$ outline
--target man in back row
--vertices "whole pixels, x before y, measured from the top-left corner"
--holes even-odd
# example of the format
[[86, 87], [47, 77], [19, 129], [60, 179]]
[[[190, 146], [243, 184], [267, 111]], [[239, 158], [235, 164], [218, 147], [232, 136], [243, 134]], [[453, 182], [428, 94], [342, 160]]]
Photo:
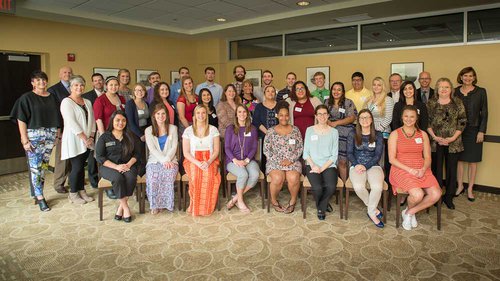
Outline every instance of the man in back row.
[[276, 101], [279, 101], [287, 99], [291, 93], [292, 88], [297, 79], [296, 74], [293, 72], [288, 72], [286, 76], [286, 84], [285, 88], [279, 91], [276, 97]]
[[256, 98], [262, 103], [264, 99], [264, 90], [266, 86], [272, 85], [273, 79], [273, 73], [269, 70], [264, 70], [262, 74], [262, 85], [261, 87], [257, 87], [255, 88], [253, 93]]
[[316, 89], [310, 93], [312, 96], [317, 97], [323, 104], [329, 97], [330, 93], [329, 89], [325, 88], [325, 82], [326, 78], [324, 73], [322, 72], [316, 72], [313, 77], [314, 83], [315, 86], [316, 84]]
[[179, 75], [180, 77], [178, 81], [171, 85], [170, 90], [169, 100], [175, 105], [177, 104], [177, 100], [180, 95], [181, 90], [182, 86], [181, 84], [183, 78], [191, 76], [188, 68], [184, 66], [183, 66], [179, 68]]
[[352, 86], [354, 87], [350, 90], [346, 92], [345, 97], [352, 100], [353, 101], [358, 112], [362, 109], [365, 102], [372, 94], [372, 92], [364, 87], [364, 75], [360, 72], [354, 72], [351, 77], [352, 81]]
[[205, 88], [209, 89], [212, 95], [213, 101], [213, 105], [216, 106], [220, 100], [222, 96], [223, 89], [221, 85], [218, 84], [214, 82], [215, 76], [215, 69], [212, 67], [206, 67], [205, 70], [205, 75], [206, 81], [198, 85], [195, 90], [196, 94], [199, 95], [200, 90], [204, 88]]

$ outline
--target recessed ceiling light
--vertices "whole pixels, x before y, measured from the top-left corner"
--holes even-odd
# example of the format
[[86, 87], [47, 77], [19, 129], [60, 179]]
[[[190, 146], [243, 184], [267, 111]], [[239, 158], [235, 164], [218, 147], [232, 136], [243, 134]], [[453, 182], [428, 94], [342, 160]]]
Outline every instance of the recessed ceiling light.
[[295, 3], [297, 4], [296, 5], [300, 6], [304, 7], [302, 6], [306, 6], [310, 5], [310, 2], [309, 1], [300, 1]]
[[227, 20], [224, 18], [217, 18], [216, 20], [219, 22], [224, 22]]

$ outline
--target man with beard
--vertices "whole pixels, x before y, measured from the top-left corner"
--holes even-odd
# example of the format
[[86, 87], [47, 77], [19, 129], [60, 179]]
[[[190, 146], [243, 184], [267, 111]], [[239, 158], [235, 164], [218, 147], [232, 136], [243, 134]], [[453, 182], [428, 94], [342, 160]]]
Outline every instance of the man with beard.
[[285, 88], [279, 91], [276, 97], [276, 101], [279, 102], [279, 101], [287, 99], [291, 93], [292, 87], [296, 81], [296, 74], [293, 72], [289, 72], [286, 76], [286, 84]]
[[191, 76], [190, 75], [189, 70], [187, 67], [183, 66], [179, 68], [179, 72], [180, 78], [177, 82], [171, 85], [170, 89], [170, 93], [169, 98], [171, 102], [175, 105], [177, 104], [177, 100], [180, 95], [181, 87], [181, 83], [183, 78]]
[[260, 87], [256, 87], [254, 90], [254, 96], [262, 103], [264, 99], [264, 88], [272, 84], [273, 80], [273, 73], [269, 70], [264, 70], [262, 74], [262, 86]]
[[213, 101], [213, 105], [216, 106], [220, 100], [223, 90], [222, 86], [214, 82], [215, 76], [215, 69], [212, 67], [206, 67], [205, 70], [205, 75], [206, 81], [198, 85], [195, 90], [196, 94], [199, 95], [200, 90], [204, 88], [205, 88], [209, 89], [212, 95]]
[[149, 105], [154, 99], [154, 87], [160, 82], [161, 78], [160, 74], [157, 72], [151, 72], [148, 76], [148, 81], [151, 86], [147, 91], [147, 94], [146, 101], [148, 104]]
[[432, 98], [434, 94], [434, 90], [430, 86], [432, 80], [429, 72], [424, 71], [419, 74], [419, 76], [418, 80], [420, 84], [420, 88], [418, 89], [417, 90], [416, 95], [416, 99], [421, 102], [426, 103]]
[[238, 96], [241, 95], [243, 87], [243, 82], [245, 79], [246, 72], [245, 68], [241, 65], [238, 65], [234, 67], [233, 72], [235, 80], [233, 83], [234, 87], [235, 85], [236, 91]]

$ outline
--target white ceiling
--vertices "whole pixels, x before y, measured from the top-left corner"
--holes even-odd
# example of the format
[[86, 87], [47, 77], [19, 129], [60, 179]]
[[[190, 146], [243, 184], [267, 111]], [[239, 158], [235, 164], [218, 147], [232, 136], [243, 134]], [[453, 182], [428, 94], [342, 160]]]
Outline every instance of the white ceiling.
[[[364, 14], [373, 19], [459, 8], [479, 5], [499, 3], [499, 0], [315, 0], [308, 0], [312, 3], [306, 7], [300, 7], [295, 3], [299, 0], [18, 0], [17, 5], [17, 15], [27, 17], [45, 19], [78, 24], [153, 33], [158, 33], [181, 36], [192, 36], [246, 37], [300, 29], [307, 29], [338, 24], [337, 18]], [[227, 18], [227, 22], [219, 22], [215, 20], [220, 17]]]

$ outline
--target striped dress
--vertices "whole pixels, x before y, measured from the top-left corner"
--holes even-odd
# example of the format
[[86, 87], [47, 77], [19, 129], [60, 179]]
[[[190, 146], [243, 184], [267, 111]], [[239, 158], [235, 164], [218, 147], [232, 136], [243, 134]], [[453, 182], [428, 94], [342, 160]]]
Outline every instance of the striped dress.
[[[412, 138], [406, 138], [400, 127], [396, 130], [398, 137], [396, 151], [396, 157], [401, 163], [414, 169], [419, 169], [423, 167], [424, 163], [423, 153], [424, 147], [424, 143], [422, 135], [422, 131], [417, 131]], [[408, 172], [393, 165], [390, 172], [390, 182], [394, 188], [393, 189], [394, 194], [397, 195], [397, 189], [400, 189], [406, 192], [412, 188], [428, 188], [434, 186], [439, 186], [439, 185], [430, 168], [426, 170], [422, 178], [418, 178], [415, 176], [408, 173]]]

